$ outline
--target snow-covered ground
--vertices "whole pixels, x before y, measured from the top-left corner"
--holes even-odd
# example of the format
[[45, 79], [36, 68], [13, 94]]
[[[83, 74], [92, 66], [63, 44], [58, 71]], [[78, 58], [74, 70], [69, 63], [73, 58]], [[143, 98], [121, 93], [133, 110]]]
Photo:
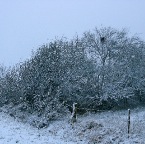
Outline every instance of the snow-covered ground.
[[0, 144], [17, 144], [15, 143], [22, 144], [67, 144], [67, 142], [63, 141], [61, 138], [57, 137], [45, 129], [38, 130], [38, 129], [33, 127], [28, 124], [25, 124], [20, 122], [12, 117], [11, 117], [6, 114], [2, 112], [0, 114]]
[[40, 129], [35, 128], [26, 123], [21, 123], [18, 119], [14, 118], [3, 112], [0, 112], [0, 144], [17, 144], [15, 143], [22, 144], [145, 144], [145, 109], [139, 109], [131, 110], [131, 129], [130, 138], [128, 138], [127, 129], [127, 120], [128, 114], [127, 110], [115, 112], [104, 112], [96, 114], [87, 114], [78, 117], [78, 121], [73, 126], [68, 122], [68, 118], [51, 123], [48, 128]]

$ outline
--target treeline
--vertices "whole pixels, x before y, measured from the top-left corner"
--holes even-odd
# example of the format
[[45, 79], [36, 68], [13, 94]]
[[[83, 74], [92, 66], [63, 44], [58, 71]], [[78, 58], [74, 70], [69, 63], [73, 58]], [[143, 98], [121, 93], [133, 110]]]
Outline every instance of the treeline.
[[120, 31], [109, 27], [105, 28], [97, 29], [93, 31], [85, 32], [82, 37], [76, 37], [71, 40], [68, 40], [64, 38], [55, 40], [46, 45], [42, 45], [37, 51], [32, 54], [31, 58], [9, 69], [2, 66], [0, 68], [0, 105], [2, 106], [7, 104], [22, 105], [24, 110], [31, 112], [37, 112], [41, 114], [47, 111], [47, 113], [53, 112], [62, 113], [67, 109], [71, 109], [72, 103], [74, 102], [78, 103], [78, 107], [84, 109], [107, 109], [128, 106], [141, 105], [145, 100], [145, 43], [139, 38], [134, 36], [129, 38], [128, 33], [125, 29]]

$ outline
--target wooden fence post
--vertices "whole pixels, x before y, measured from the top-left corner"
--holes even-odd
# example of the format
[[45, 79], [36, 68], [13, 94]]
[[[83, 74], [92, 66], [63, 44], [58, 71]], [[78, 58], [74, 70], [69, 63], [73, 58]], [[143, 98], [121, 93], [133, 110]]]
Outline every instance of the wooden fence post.
[[73, 109], [71, 117], [71, 122], [73, 123], [77, 121], [77, 103], [73, 103]]
[[130, 109], [128, 109], [128, 137], [129, 139], [130, 129]]

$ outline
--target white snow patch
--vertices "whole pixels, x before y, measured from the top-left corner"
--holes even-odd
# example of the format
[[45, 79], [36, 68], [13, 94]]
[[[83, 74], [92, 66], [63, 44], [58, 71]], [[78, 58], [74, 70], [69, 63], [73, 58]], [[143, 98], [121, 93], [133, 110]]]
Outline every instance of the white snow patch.
[[17, 144], [15, 143], [22, 144], [138, 144], [145, 144], [145, 109], [139, 109], [131, 110], [131, 123], [130, 136], [128, 139], [127, 129], [128, 111], [126, 110], [122, 111], [110, 112], [105, 112], [94, 114], [86, 114], [82, 116], [78, 116], [78, 121], [73, 126], [68, 122], [68, 118], [57, 121], [50, 123], [49, 127], [44, 129], [38, 129], [33, 127], [26, 123], [19, 122], [18, 119], [16, 119], [3, 112], [0, 112], [0, 144]]
[[[20, 122], [12, 117], [11, 117], [6, 114], [2, 112], [0, 112], [0, 144], [14, 144], [18, 143], [19, 144], [68, 144], [68, 142], [66, 142], [59, 137], [57, 137], [53, 134], [51, 133], [46, 129], [38, 129], [33, 127], [28, 124], [25, 124]], [[69, 144], [75, 144], [70, 142]]]

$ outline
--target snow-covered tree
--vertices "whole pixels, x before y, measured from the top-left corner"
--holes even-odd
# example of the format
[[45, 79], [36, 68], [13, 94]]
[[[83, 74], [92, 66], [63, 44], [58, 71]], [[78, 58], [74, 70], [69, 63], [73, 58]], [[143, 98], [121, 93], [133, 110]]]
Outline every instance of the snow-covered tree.
[[98, 96], [103, 100], [113, 99], [118, 101], [120, 99], [132, 97], [134, 96], [134, 90], [138, 89], [140, 87], [139, 84], [143, 79], [144, 75], [142, 72], [144, 68], [144, 46], [144, 42], [142, 41], [137, 37], [129, 37], [127, 31], [123, 29], [123, 30], [119, 31], [115, 29], [109, 27], [107, 28], [95, 29], [94, 32], [85, 32], [83, 37], [82, 40], [85, 48], [88, 54], [88, 57], [93, 60], [96, 65], [97, 69], [96, 73], [98, 78], [98, 85], [99, 91]]

